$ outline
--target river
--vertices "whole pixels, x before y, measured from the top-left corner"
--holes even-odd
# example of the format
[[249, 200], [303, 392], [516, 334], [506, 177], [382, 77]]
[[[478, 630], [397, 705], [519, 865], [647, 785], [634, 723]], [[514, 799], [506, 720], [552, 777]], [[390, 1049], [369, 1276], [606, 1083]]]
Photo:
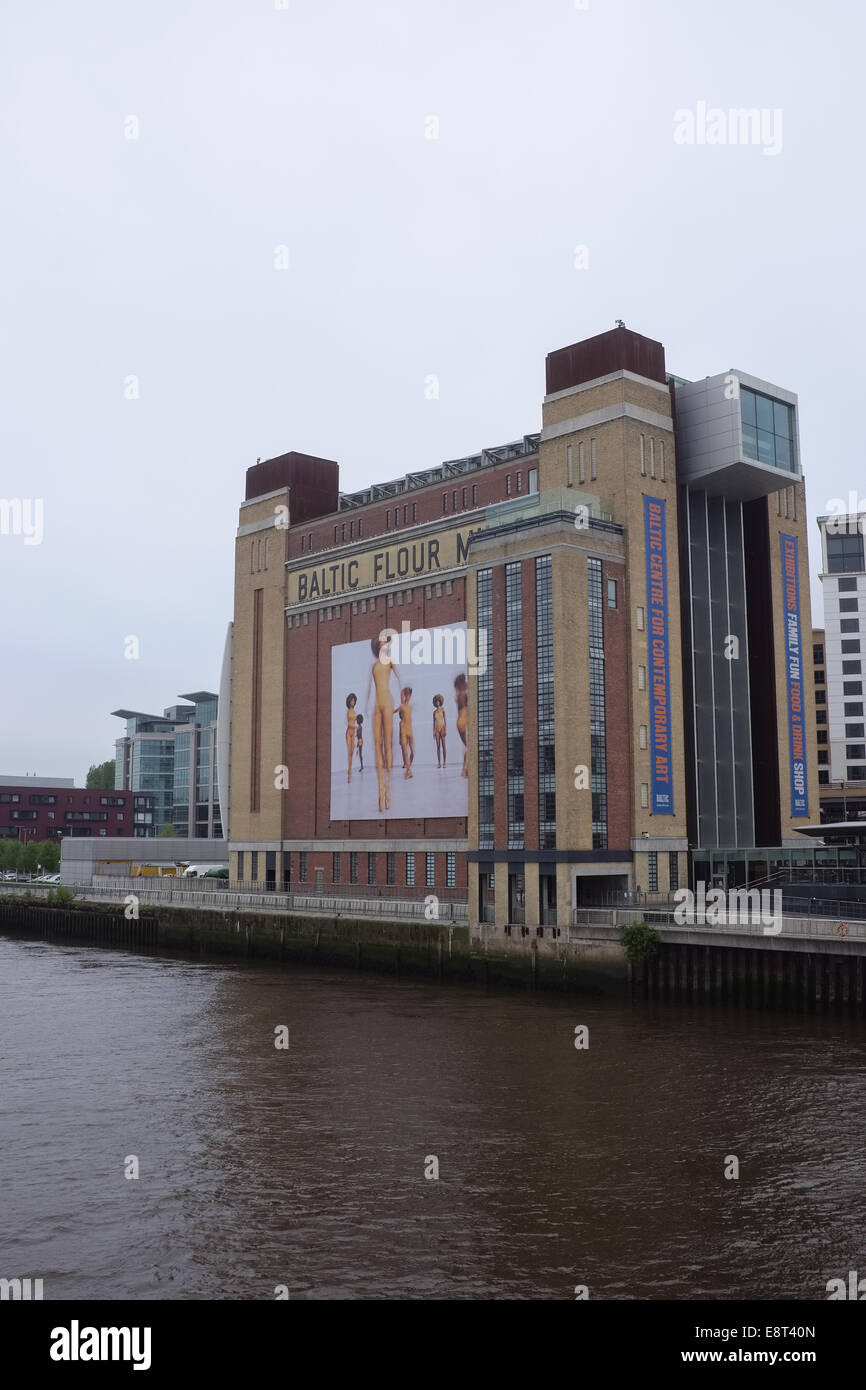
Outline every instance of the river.
[[[866, 1267], [866, 1030], [863, 1020], [502, 992], [336, 971], [206, 963], [0, 937], [0, 1277], [42, 1277], [46, 1299], [273, 1299], [279, 1285], [294, 1299], [573, 1299], [579, 1285], [594, 1299], [826, 1299], [826, 1281]], [[575, 1048], [576, 1027], [588, 1028], [588, 1047]], [[281, 1026], [288, 1028], [288, 1049], [274, 1047]]]

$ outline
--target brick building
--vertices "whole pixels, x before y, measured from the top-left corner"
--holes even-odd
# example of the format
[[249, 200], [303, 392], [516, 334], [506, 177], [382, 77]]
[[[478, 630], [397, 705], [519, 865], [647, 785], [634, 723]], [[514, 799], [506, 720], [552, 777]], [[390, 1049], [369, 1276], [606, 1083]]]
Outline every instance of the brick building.
[[[236, 543], [234, 611], [220, 700], [231, 711], [219, 738], [234, 879], [332, 894], [455, 897], [468, 901], [470, 920], [563, 925], [575, 906], [633, 890], [665, 893], [689, 881], [689, 850], [700, 873], [744, 881], [755, 846], [791, 844], [818, 815], [804, 490], [796, 432], [796, 397], [759, 379], [731, 373], [691, 384], [666, 373], [663, 346], [623, 327], [549, 354], [540, 433], [350, 494], [340, 493], [337, 463], [291, 452], [248, 469]], [[453, 662], [434, 658], [439, 632], [465, 635], [465, 680]], [[395, 633], [387, 650], [400, 681], [378, 680], [373, 643]], [[439, 767], [436, 718], [447, 724], [449, 764]], [[407, 715], [413, 720], [416, 761], [403, 770]], [[358, 713], [364, 714], [365, 770], [358, 768]]]
[[127, 791], [110, 791], [75, 788], [71, 779], [32, 777], [0, 777], [0, 838], [17, 839], [24, 842], [73, 837], [133, 836], [152, 833], [152, 798]]

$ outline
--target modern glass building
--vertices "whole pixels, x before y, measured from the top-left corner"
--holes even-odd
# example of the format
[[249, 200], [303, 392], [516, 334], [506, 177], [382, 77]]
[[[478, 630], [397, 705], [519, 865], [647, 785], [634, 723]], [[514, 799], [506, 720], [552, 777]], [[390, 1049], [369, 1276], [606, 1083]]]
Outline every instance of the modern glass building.
[[866, 719], [864, 715], [864, 635], [866, 631], [866, 548], [864, 544], [866, 512], [819, 516], [818, 521], [821, 540], [821, 571], [825, 624], [818, 650], [814, 654], [816, 667], [821, 669], [822, 698], [817, 712], [818, 728], [822, 821], [866, 819]]
[[129, 710], [114, 710], [115, 716], [126, 719], [126, 735], [116, 742], [115, 788], [149, 793], [153, 798], [153, 833], [159, 835], [166, 824], [171, 824], [179, 838], [223, 838], [217, 791], [216, 750], [217, 694], [201, 691], [181, 696], [191, 704], [168, 707], [160, 717]]

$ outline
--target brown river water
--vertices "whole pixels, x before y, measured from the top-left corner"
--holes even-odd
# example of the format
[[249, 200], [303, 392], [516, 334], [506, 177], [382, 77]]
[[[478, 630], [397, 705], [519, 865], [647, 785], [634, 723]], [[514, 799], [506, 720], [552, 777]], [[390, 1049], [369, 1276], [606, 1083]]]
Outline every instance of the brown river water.
[[[826, 1280], [866, 1269], [866, 1025], [860, 1020], [506, 992], [338, 971], [206, 963], [0, 937], [0, 1277], [43, 1278], [45, 1299], [272, 1299], [281, 1284], [293, 1299], [573, 1299], [578, 1284], [600, 1299], [827, 1299]], [[724, 1178], [728, 1155], [739, 1159], [739, 1179]], [[275, 1028], [288, 1027], [288, 1049], [275, 1048]], [[578, 1026], [588, 1027], [588, 1048], [574, 1047]], [[123, 1176], [136, 1158], [139, 1177]]]

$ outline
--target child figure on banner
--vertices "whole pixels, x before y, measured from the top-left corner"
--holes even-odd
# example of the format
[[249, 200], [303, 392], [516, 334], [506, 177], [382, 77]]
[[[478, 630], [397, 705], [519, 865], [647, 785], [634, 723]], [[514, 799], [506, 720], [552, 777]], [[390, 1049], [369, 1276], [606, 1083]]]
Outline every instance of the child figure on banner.
[[406, 687], [401, 690], [401, 702], [394, 714], [400, 718], [400, 729], [399, 738], [404, 770], [404, 778], [412, 778], [414, 774], [411, 769], [414, 758], [414, 742], [411, 705], [412, 687]]
[[362, 713], [358, 713], [356, 723], [356, 746], [360, 764], [360, 770], [364, 771], [363, 756], [363, 745], [364, 741], [363, 734], [364, 717]]
[[437, 766], [441, 769], [446, 766], [446, 737], [447, 729], [443, 695], [438, 694], [433, 697], [433, 734], [437, 752]]

